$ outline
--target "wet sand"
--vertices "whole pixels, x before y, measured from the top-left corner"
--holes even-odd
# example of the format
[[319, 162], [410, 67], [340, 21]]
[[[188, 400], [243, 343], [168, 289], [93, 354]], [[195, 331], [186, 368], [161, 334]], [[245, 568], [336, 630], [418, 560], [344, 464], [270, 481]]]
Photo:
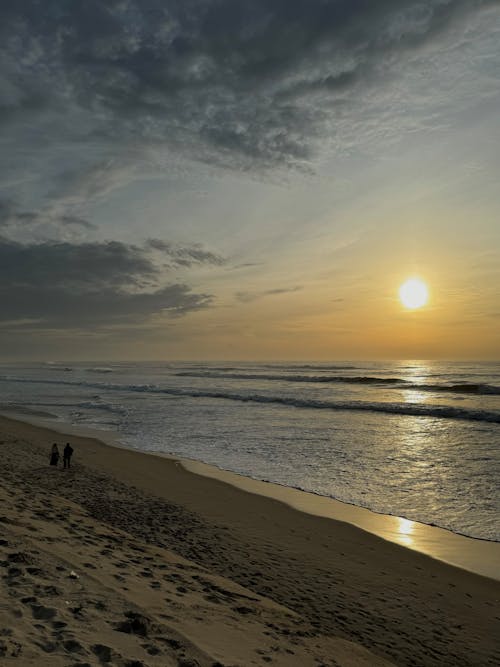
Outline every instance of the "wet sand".
[[[2, 418], [0, 424], [2, 447], [2, 510], [8, 545], [0, 545], [4, 565], [0, 627], [13, 632], [0, 637], [5, 646], [7, 658], [21, 664], [101, 664], [111, 650], [109, 664], [132, 665], [130, 656], [144, 665], [199, 664], [251, 665], [255, 664], [310, 665], [500, 665], [500, 582], [443, 563], [375, 536], [348, 523], [302, 512], [278, 500], [246, 491], [222, 480], [194, 474], [179, 462], [112, 447], [92, 439], [70, 436], [75, 452], [72, 471], [54, 470], [47, 467], [49, 446], [54, 440], [63, 445], [67, 438], [42, 428]], [[74, 614], [64, 606], [76, 582], [87, 590], [83, 611]], [[22, 657], [8, 657], [21, 642], [16, 635], [31, 633], [23, 655], [38, 651], [47, 661], [22, 662]], [[78, 613], [86, 613], [104, 634], [93, 645], [78, 624]], [[17, 552], [51, 565], [16, 564], [9, 559]], [[63, 642], [78, 641], [83, 655], [71, 661]], [[58, 604], [49, 605], [43, 586], [61, 587]], [[182, 646], [183, 656], [159, 638], [171, 637]], [[113, 613], [95, 608], [97, 591]], [[21, 569], [19, 584], [11, 586], [11, 568]], [[147, 637], [122, 630], [146, 626]], [[51, 653], [38, 646], [45, 641], [56, 645]], [[42, 570], [43, 576], [27, 572], [29, 568]], [[70, 566], [80, 578], [70, 579]], [[57, 562], [66, 568], [58, 577]], [[37, 613], [51, 617], [35, 621]], [[57, 622], [68, 623], [62, 628], [52, 627]], [[32, 639], [39, 631], [44, 639]], [[39, 611], [39, 606], [57, 611]]]
[[196, 461], [183, 460], [182, 465], [194, 473], [223, 481], [251, 493], [261, 495], [281, 501], [302, 512], [339, 521], [346, 522], [384, 539], [428, 555], [433, 558], [475, 573], [500, 581], [500, 543], [466, 537], [435, 526], [431, 526], [396, 516], [391, 516], [375, 513], [369, 510], [322, 496], [275, 484], [255, 480]]

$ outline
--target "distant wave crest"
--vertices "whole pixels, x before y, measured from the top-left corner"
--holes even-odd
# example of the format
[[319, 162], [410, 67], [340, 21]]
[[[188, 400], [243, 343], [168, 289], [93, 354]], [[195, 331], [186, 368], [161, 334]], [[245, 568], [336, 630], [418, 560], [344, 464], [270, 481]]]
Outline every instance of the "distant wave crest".
[[[422, 416], [438, 418], [460, 419], [470, 421], [481, 421], [500, 424], [500, 413], [483, 410], [474, 410], [449, 406], [418, 404], [350, 401], [346, 402], [325, 401], [301, 399], [253, 394], [241, 394], [224, 392], [199, 391], [175, 389], [156, 389], [154, 393], [163, 393], [169, 395], [212, 398], [216, 398], [243, 402], [268, 403], [300, 408], [313, 409], [347, 410], [416, 416]], [[135, 387], [133, 391], [152, 391], [148, 388]]]
[[88, 368], [83, 369], [89, 373], [103, 374], [112, 373], [114, 369], [109, 367], [92, 367]]
[[138, 385], [128, 385], [50, 380], [30, 380], [22, 378], [6, 377], [0, 377], [0, 381], [83, 386], [106, 391], [112, 391], [146, 393], [183, 397], [220, 399], [251, 403], [270, 404], [276, 404], [291, 407], [310, 409], [333, 410], [345, 410], [438, 418], [456, 419], [479, 422], [500, 423], [500, 412], [440, 405], [433, 405], [418, 403], [343, 401], [316, 400], [277, 396], [268, 396], [260, 394], [173, 388], [165, 388], [150, 384]]
[[333, 384], [340, 383], [370, 385], [391, 385], [402, 389], [437, 392], [444, 392], [477, 395], [500, 395], [500, 386], [477, 383], [443, 384], [435, 383], [430, 384], [422, 383], [414, 383], [403, 378], [391, 377], [363, 376], [319, 375], [262, 374], [240, 373], [224, 373], [209, 371], [198, 372], [190, 371], [182, 371], [174, 374], [178, 377], [188, 377], [208, 379], [223, 379], [256, 380], [306, 383]]
[[184, 371], [174, 374], [178, 377], [193, 377], [219, 379], [263, 380], [268, 381], [306, 382], [317, 383], [342, 383], [365, 384], [396, 384], [405, 381], [398, 378], [384, 378], [368, 376], [332, 376], [322, 375], [318, 376], [302, 375], [234, 373], [222, 373], [210, 371], [197, 372], [189, 371]]

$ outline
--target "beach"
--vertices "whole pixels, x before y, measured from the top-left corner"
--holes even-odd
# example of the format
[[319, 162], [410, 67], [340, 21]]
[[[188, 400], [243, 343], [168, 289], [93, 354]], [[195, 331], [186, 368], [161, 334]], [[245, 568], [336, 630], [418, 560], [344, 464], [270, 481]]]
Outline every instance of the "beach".
[[[194, 472], [180, 461], [110, 446], [95, 439], [60, 433], [3, 417], [0, 421], [2, 526], [0, 549], [2, 576], [0, 607], [0, 655], [5, 664], [32, 665], [117, 665], [125, 667], [144, 665], [332, 665], [495, 665], [500, 663], [500, 582], [445, 563], [383, 539], [346, 522], [302, 512], [285, 503]], [[61, 450], [68, 438], [75, 450], [71, 471], [48, 467], [49, 449], [55, 441]]]
[[[500, 543], [500, 501], [497, 491], [500, 463], [498, 444], [500, 433], [500, 363], [421, 362], [273, 363], [156, 362], [121, 362], [98, 366], [88, 363], [32, 363], [0, 364], [0, 413], [24, 414], [21, 419], [53, 417], [41, 425], [52, 427], [62, 423], [93, 430], [97, 438], [115, 437], [126, 448], [200, 462], [253, 479], [340, 501], [344, 505], [365, 508], [379, 515], [393, 515], [483, 541]], [[446, 553], [425, 552], [447, 561]]]

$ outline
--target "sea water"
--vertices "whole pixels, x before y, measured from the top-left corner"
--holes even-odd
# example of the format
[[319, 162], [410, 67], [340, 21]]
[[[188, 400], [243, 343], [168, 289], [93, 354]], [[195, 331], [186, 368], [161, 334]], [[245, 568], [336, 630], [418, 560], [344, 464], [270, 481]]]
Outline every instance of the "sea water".
[[24, 409], [48, 413], [65, 422], [114, 431], [124, 445], [138, 450], [166, 453], [201, 461], [254, 478], [294, 487], [387, 514], [397, 515], [482, 539], [500, 541], [500, 362], [402, 362], [262, 363], [44, 363], [0, 366], [0, 410]]

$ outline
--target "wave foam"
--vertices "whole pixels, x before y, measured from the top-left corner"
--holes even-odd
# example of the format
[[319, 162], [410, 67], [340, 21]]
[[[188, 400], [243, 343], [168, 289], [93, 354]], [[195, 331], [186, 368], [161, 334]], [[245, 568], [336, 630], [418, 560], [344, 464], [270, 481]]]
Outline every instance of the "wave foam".
[[477, 383], [443, 384], [435, 383], [430, 384], [422, 383], [414, 383], [403, 378], [394, 377], [325, 375], [315, 376], [305, 375], [271, 374], [229, 373], [224, 373], [209, 371], [200, 372], [188, 371], [184, 371], [174, 374], [178, 377], [187, 377], [209, 379], [222, 379], [255, 380], [307, 383], [333, 384], [337, 383], [371, 385], [388, 385], [407, 390], [414, 390], [434, 392], [444, 392], [477, 395], [500, 395], [500, 386]]
[[156, 394], [192, 398], [208, 398], [229, 400], [241, 402], [265, 404], [276, 404], [290, 407], [310, 409], [354, 411], [437, 418], [456, 419], [468, 421], [495, 423], [500, 424], [500, 412], [441, 405], [433, 405], [418, 403], [377, 402], [365, 401], [327, 401], [255, 394], [247, 394], [227, 392], [174, 388], [163, 388], [156, 385], [147, 384], [141, 385], [127, 385], [49, 380], [30, 380], [22, 378], [5, 378], [0, 377], [0, 381], [9, 381], [89, 387], [100, 390]]

